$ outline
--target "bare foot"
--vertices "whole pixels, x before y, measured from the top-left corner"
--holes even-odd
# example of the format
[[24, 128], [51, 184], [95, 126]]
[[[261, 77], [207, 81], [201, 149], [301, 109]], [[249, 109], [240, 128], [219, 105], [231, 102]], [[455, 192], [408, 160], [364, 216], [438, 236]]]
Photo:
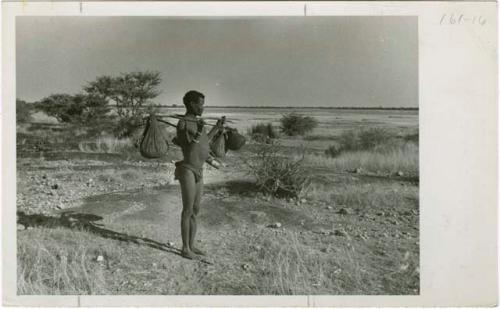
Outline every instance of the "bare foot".
[[206, 253], [199, 249], [194, 247], [193, 248], [192, 246], [191, 251], [196, 254], [205, 256], [206, 254]]
[[185, 257], [183, 258], [191, 259], [195, 259], [196, 257], [193, 253], [192, 251], [186, 250], [182, 250], [181, 252], [181, 256]]

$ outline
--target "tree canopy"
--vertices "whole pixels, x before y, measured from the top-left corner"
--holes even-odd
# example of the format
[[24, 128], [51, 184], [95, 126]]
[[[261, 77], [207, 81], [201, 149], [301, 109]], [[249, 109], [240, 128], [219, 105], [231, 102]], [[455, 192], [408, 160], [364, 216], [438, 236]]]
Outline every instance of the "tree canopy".
[[158, 96], [160, 92], [157, 88], [161, 82], [160, 72], [145, 71], [139, 72], [123, 73], [116, 77], [105, 75], [97, 77], [95, 81], [88, 83], [84, 88], [85, 93], [109, 102], [110, 101], [116, 105], [117, 112], [120, 118], [127, 118], [135, 116], [139, 113], [140, 108], [153, 99]]

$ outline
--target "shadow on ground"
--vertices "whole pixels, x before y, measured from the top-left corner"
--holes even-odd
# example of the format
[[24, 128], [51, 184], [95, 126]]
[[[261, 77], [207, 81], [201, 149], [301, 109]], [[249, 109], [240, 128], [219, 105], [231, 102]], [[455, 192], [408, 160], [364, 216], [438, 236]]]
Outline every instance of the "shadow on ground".
[[[174, 254], [181, 256], [181, 251], [167, 244], [158, 242], [149, 238], [139, 237], [117, 232], [104, 228], [101, 223], [96, 222], [103, 219], [102, 217], [94, 214], [76, 213], [72, 211], [67, 211], [58, 216], [50, 216], [39, 214], [26, 214], [23, 212], [17, 212], [17, 223], [22, 225], [26, 228], [31, 227], [60, 228], [65, 228], [89, 232], [104, 238], [127, 242], [145, 246]], [[210, 264], [210, 262], [203, 260], [200, 261]]]

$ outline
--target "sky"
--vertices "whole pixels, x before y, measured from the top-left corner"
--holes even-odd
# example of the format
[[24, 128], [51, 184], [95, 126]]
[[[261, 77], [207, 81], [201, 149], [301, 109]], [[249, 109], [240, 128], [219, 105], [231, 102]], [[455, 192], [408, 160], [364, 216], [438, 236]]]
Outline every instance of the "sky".
[[209, 106], [249, 106], [396, 107], [418, 107], [418, 38], [416, 17], [299, 17], [213, 18], [111, 17], [16, 17], [16, 68], [17, 98], [32, 102], [56, 93], [78, 94], [85, 84], [102, 75], [118, 75], [125, 72], [152, 70], [161, 72], [160, 94], [153, 102], [162, 105], [182, 104], [183, 93], [192, 89], [200, 91], [206, 95], [205, 104]]

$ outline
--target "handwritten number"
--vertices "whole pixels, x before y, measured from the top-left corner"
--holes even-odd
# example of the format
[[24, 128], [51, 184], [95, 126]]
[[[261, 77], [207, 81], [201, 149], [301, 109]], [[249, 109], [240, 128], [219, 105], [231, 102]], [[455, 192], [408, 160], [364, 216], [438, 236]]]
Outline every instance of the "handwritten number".
[[478, 24], [482, 26], [484, 26], [487, 22], [486, 18], [480, 15], [476, 16], [472, 16], [468, 17], [464, 14], [456, 15], [454, 13], [450, 14], [443, 14], [439, 22], [440, 25], [456, 25], [468, 23], [473, 24]]
[[440, 21], [440, 25], [442, 25], [444, 20], [446, 16], [446, 14], [443, 14], [441, 20]]

